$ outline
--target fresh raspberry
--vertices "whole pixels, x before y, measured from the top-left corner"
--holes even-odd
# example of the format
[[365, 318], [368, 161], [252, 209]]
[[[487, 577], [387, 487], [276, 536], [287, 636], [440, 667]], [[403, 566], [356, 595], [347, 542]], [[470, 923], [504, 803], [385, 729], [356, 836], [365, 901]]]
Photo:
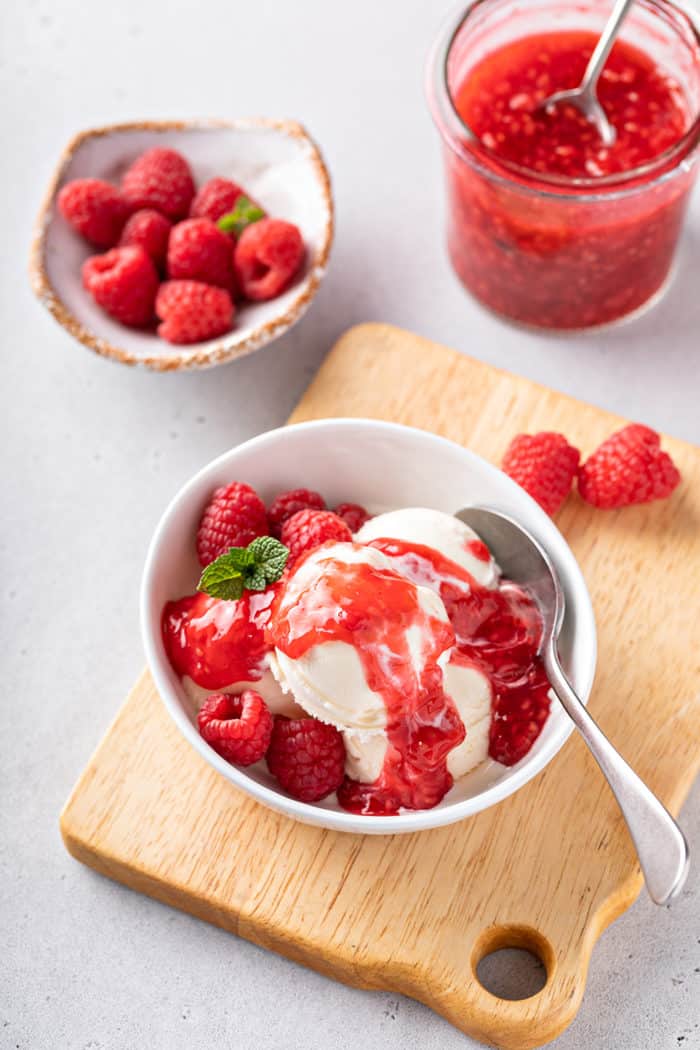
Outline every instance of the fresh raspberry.
[[58, 207], [64, 218], [85, 238], [98, 247], [111, 248], [116, 244], [130, 210], [129, 205], [117, 189], [106, 181], [90, 178], [73, 180], [65, 185], [58, 194]]
[[342, 503], [334, 508], [334, 513], [345, 522], [353, 534], [357, 532], [371, 517], [363, 507], [357, 504], [351, 503]]
[[197, 552], [201, 565], [206, 566], [234, 546], [246, 547], [256, 537], [268, 534], [269, 530], [265, 505], [252, 487], [242, 482], [233, 482], [227, 486], [218, 488], [214, 493], [202, 516], [197, 535]]
[[200, 734], [217, 753], [229, 762], [244, 766], [248, 766], [262, 759], [268, 748], [273, 728], [273, 717], [260, 694], [249, 689], [239, 695], [219, 694], [210, 695], [203, 703], [198, 714], [198, 726]]
[[237, 200], [244, 192], [241, 187], [229, 180], [220, 177], [216, 177], [209, 180], [201, 186], [191, 203], [189, 212], [190, 218], [206, 218], [215, 223], [223, 215], [233, 210]]
[[132, 214], [123, 228], [119, 242], [119, 246], [139, 246], [152, 258], [157, 267], [163, 268], [165, 263], [168, 241], [172, 225], [170, 221], [160, 213], [152, 209], [141, 209]]
[[278, 715], [275, 720], [266, 760], [269, 769], [287, 793], [302, 801], [313, 802], [321, 800], [339, 787], [344, 777], [345, 751], [342, 735], [335, 727], [311, 718], [290, 719]]
[[681, 475], [669, 455], [661, 450], [659, 433], [642, 424], [630, 424], [615, 433], [602, 443], [580, 468], [578, 480], [579, 492], [585, 501], [600, 508], [610, 509], [667, 498], [681, 481]]
[[234, 252], [234, 264], [239, 284], [245, 297], [251, 300], [268, 300], [278, 295], [289, 286], [302, 264], [304, 256], [304, 245], [298, 226], [277, 219], [265, 218], [246, 226], [236, 244]]
[[496, 698], [490, 729], [489, 748], [490, 758], [510, 767], [519, 761], [528, 753], [539, 736], [546, 721], [550, 710], [549, 683], [542, 668], [538, 667], [534, 673], [534, 678], [528, 682], [526, 695], [506, 695]]
[[533, 435], [523, 434], [514, 437], [503, 458], [502, 469], [526, 491], [550, 515], [559, 510], [570, 491], [577, 471], [580, 457], [579, 451], [568, 443], [563, 435], [552, 432], [541, 432]]
[[133, 209], [153, 208], [174, 221], [186, 216], [195, 191], [195, 184], [187, 161], [178, 153], [171, 149], [156, 147], [145, 152], [129, 167], [122, 179], [121, 192]]
[[268, 509], [268, 516], [272, 535], [279, 537], [282, 525], [286, 520], [298, 512], [305, 509], [320, 510], [326, 510], [326, 504], [322, 496], [318, 493], [312, 490], [301, 488], [281, 493], [273, 500]]
[[331, 511], [307, 510], [299, 511], [283, 522], [280, 533], [280, 540], [289, 550], [289, 565], [295, 562], [301, 554], [313, 549], [328, 541], [352, 541], [352, 534], [346, 523]]
[[154, 304], [158, 287], [158, 275], [152, 260], [140, 247], [123, 247], [113, 249], [104, 254], [90, 257], [83, 263], [82, 274], [83, 284], [100, 306], [115, 319], [128, 326], [145, 326], [153, 320]]
[[224, 288], [232, 294], [234, 286], [233, 258], [230, 238], [224, 233], [209, 219], [187, 219], [174, 227], [170, 236], [167, 253], [167, 268], [169, 277], [175, 279], [195, 280]]
[[164, 339], [175, 344], [191, 344], [211, 339], [230, 331], [233, 323], [235, 308], [227, 290], [195, 281], [165, 281], [161, 286], [155, 299], [155, 309], [158, 317], [162, 322], [158, 327], [158, 334]]

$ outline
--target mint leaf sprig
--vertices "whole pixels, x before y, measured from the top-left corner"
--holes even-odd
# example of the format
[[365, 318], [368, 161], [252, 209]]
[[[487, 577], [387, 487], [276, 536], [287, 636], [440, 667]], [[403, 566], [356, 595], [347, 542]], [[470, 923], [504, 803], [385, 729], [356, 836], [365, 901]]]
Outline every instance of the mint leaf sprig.
[[221, 216], [217, 222], [217, 227], [226, 233], [233, 233], [237, 239], [247, 226], [265, 217], [265, 212], [242, 193], [236, 200], [233, 210]]
[[203, 569], [197, 589], [213, 597], [233, 601], [241, 598], [245, 590], [260, 592], [281, 578], [289, 556], [289, 549], [272, 536], [262, 536], [256, 538], [246, 547], [233, 547]]

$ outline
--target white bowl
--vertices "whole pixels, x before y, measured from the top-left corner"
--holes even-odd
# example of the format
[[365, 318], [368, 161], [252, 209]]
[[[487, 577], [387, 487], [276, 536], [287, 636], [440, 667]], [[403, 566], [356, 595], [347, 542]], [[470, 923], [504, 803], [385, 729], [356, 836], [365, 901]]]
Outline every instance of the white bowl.
[[[333, 206], [329, 175], [319, 149], [302, 126], [294, 122], [253, 118], [233, 121], [145, 122], [109, 126], [79, 133], [64, 150], [51, 181], [38, 218], [30, 265], [31, 283], [38, 298], [71, 335], [96, 352], [126, 364], [140, 364], [156, 370], [209, 367], [252, 352], [282, 334], [300, 319], [310, 304], [325, 273], [333, 237]], [[187, 346], [172, 346], [152, 332], [123, 327], [101, 310], [81, 285], [81, 267], [87, 257], [98, 252], [74, 231], [56, 209], [56, 195], [64, 183], [75, 178], [96, 177], [117, 183], [126, 169], [143, 151], [156, 145], [180, 150], [189, 162], [198, 185], [214, 176], [228, 177], [241, 184], [271, 215], [298, 224], [307, 249], [304, 269], [287, 291], [271, 301], [241, 304], [231, 332], [217, 339]]]
[[469, 503], [488, 504], [507, 512], [529, 529], [551, 555], [560, 575], [566, 596], [567, 614], [560, 647], [562, 662], [581, 698], [588, 701], [597, 660], [595, 620], [586, 586], [573, 553], [547, 514], [512, 479], [470, 451], [427, 432], [376, 420], [338, 419], [304, 423], [267, 432], [229, 451], [206, 466], [180, 490], [163, 515], [152, 540], [145, 565], [141, 596], [142, 632], [147, 659], [159, 693], [180, 730], [201, 755], [227, 779], [259, 801], [297, 820], [343, 831], [384, 834], [432, 828], [458, 821], [503, 800], [536, 775], [556, 754], [572, 731], [572, 724], [556, 701], [541, 735], [525, 758], [509, 769], [491, 760], [458, 781], [436, 808], [382, 817], [358, 815], [341, 810], [333, 797], [315, 805], [287, 797], [262, 763], [244, 770], [232, 766], [213, 751], [197, 732], [195, 712], [165, 654], [161, 636], [161, 615], [165, 602], [194, 592], [200, 571], [195, 554], [195, 536], [201, 513], [213, 490], [236, 479], [252, 484], [266, 501], [282, 490], [303, 486], [320, 491], [331, 506], [342, 501], [358, 502], [376, 510], [422, 505], [451, 513]]

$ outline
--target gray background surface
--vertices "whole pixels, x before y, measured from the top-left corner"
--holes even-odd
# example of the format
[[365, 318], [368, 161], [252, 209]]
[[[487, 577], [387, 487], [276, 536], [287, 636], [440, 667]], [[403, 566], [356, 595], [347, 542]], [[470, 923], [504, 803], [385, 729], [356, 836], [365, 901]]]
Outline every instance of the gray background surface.
[[[147, 542], [164, 504], [193, 471], [230, 446], [284, 420], [335, 338], [354, 321], [387, 320], [698, 443], [700, 193], [696, 194], [675, 282], [663, 303], [645, 318], [612, 332], [565, 339], [520, 332], [486, 315], [461, 292], [446, 263], [442, 241], [442, 184], [437, 142], [423, 102], [422, 75], [425, 52], [447, 5], [416, 0], [362, 0], [342, 5], [322, 0], [186, 3], [130, 0], [118, 4], [31, 0], [0, 11], [0, 102], [3, 112], [2, 214], [0, 290], [2, 381], [2, 755], [0, 1048], [28, 1050], [274, 1048], [311, 1050], [422, 1047], [447, 1050], [475, 1045], [421, 1005], [395, 996], [347, 989], [96, 876], [70, 859], [60, 842], [56, 818], [73, 782], [143, 664], [136, 613], [138, 584]], [[207, 373], [167, 376], [133, 371], [98, 359], [72, 341], [32, 299], [25, 274], [33, 216], [59, 151], [75, 130], [115, 120], [144, 117], [219, 116], [258, 114], [302, 119], [321, 143], [333, 175], [339, 225], [330, 273], [311, 314], [277, 345], [236, 364]], [[586, 998], [578, 1019], [556, 1045], [564, 1050], [615, 1046], [616, 1050], [685, 1050], [700, 1046], [700, 929], [696, 873], [673, 910], [655, 910], [644, 898], [604, 936], [594, 953]], [[682, 813], [692, 846], [700, 851], [700, 791], [696, 790]]]

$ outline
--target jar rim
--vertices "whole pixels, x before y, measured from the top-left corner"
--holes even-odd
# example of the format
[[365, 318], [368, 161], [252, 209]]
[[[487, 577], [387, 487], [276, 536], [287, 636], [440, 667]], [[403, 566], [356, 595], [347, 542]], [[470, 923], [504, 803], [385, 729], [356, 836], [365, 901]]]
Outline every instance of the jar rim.
[[[466, 5], [462, 3], [452, 12], [432, 48], [427, 63], [427, 85], [428, 100], [434, 121], [452, 151], [479, 169], [488, 178], [510, 188], [515, 184], [521, 192], [560, 199], [579, 199], [591, 202], [621, 198], [675, 177], [682, 168], [683, 162], [700, 142], [700, 107], [690, 126], [681, 138], [661, 154], [632, 169], [599, 177], [574, 177], [536, 172], [503, 158], [483, 144], [457, 111], [448, 82], [448, 64], [453, 46], [467, 19], [491, 0], [471, 0]], [[681, 0], [642, 0], [649, 9], [669, 9], [684, 20], [691, 31], [700, 52], [700, 17]]]

